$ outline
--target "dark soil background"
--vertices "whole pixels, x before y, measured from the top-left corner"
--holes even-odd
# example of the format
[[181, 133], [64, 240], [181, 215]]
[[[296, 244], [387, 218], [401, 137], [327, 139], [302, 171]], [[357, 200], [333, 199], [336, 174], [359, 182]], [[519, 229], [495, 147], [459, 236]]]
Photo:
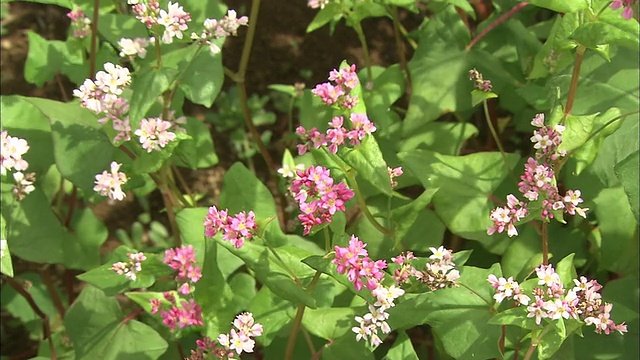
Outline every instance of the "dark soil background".
[[[318, 11], [307, 7], [304, 0], [291, 1], [265, 0], [261, 5], [257, 28], [257, 35], [252, 51], [246, 78], [248, 93], [264, 95], [269, 93], [267, 87], [271, 84], [292, 84], [303, 81], [308, 88], [326, 80], [329, 71], [337, 66], [345, 59], [362, 67], [364, 63], [363, 52], [355, 32], [340, 22], [331, 36], [328, 26], [306, 35], [306, 28]], [[50, 40], [65, 40], [70, 22], [66, 15], [67, 10], [56, 6], [25, 2], [2, 3], [2, 26], [4, 30], [0, 38], [1, 95], [20, 95], [47, 98], [62, 101], [70, 101], [75, 86], [64, 76], [59, 76], [39, 88], [24, 79], [24, 67], [28, 51], [27, 32], [33, 31]], [[228, 134], [218, 133], [211, 127], [220, 164], [212, 169], [193, 171], [185, 170], [183, 174], [193, 191], [204, 193], [211, 199], [217, 198], [224, 172], [237, 158], [229, 149]], [[364, 20], [363, 26], [369, 46], [373, 64], [385, 66], [399, 62], [390, 19], [377, 18]], [[145, 208], [131, 196], [124, 201], [116, 204], [102, 203], [94, 207], [95, 213], [106, 222], [110, 236], [105, 246], [105, 251], [119, 245], [114, 235], [117, 229], [128, 230]], [[36, 355], [37, 343], [29, 339], [23, 328], [7, 326], [16, 320], [3, 311], [1, 315], [2, 323], [2, 355], [14, 359], [25, 359]], [[224, 65], [233, 70], [237, 69], [247, 29], [241, 29], [238, 38], [228, 38], [223, 49]], [[56, 283], [62, 287], [63, 278], [72, 278], [77, 274], [50, 266], [45, 269], [14, 259], [16, 274], [28, 270], [52, 271]], [[161, 196], [155, 192], [147, 198], [152, 217], [168, 226], [165, 215], [159, 211], [163, 208]], [[274, 133], [274, 140], [281, 138], [286, 128], [286, 114], [278, 112], [270, 102], [266, 109], [276, 113], [278, 120], [269, 129]], [[226, 3], [240, 15], [249, 14], [251, 0], [230, 0]], [[400, 11], [401, 20], [409, 30], [422, 22], [422, 16]], [[185, 113], [203, 119], [207, 113], [214, 110], [187, 103], [184, 108]], [[254, 159], [258, 173], [267, 181], [269, 172], [258, 154]], [[281, 151], [272, 147], [271, 152], [276, 161], [281, 158]], [[71, 297], [78, 287], [66, 290]], [[225, 88], [233, 83], [227, 79]], [[276, 184], [266, 182], [271, 188]]]

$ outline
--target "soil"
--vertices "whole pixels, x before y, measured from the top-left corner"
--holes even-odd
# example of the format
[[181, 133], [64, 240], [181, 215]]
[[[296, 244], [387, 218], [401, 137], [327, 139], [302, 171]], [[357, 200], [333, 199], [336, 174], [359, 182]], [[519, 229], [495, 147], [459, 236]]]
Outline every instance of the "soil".
[[[325, 27], [306, 35], [306, 28], [318, 11], [307, 7], [305, 0], [289, 1], [264, 0], [261, 5], [257, 28], [257, 37], [253, 47], [246, 77], [246, 83], [249, 94], [268, 94], [268, 84], [292, 84], [303, 81], [309, 87], [325, 81], [329, 71], [338, 66], [345, 58], [349, 63], [364, 64], [363, 52], [355, 32], [341, 23], [337, 25], [333, 34]], [[74, 85], [65, 76], [58, 76], [41, 88], [29, 83], [24, 79], [24, 66], [28, 52], [27, 31], [33, 31], [50, 40], [65, 40], [69, 23], [65, 9], [56, 6], [25, 2], [11, 2], [3, 5], [1, 47], [1, 95], [20, 95], [46, 98], [63, 101], [70, 100]], [[221, 164], [213, 168], [195, 171], [184, 169], [181, 173], [193, 191], [205, 193], [207, 199], [217, 199], [225, 169], [238, 159], [228, 147], [228, 134], [216, 132], [212, 126], [211, 130]], [[398, 62], [391, 20], [382, 18], [364, 20], [363, 26], [370, 48], [372, 64], [386, 66]], [[110, 249], [119, 244], [114, 235], [117, 229], [130, 229], [132, 224], [144, 210], [143, 206], [131, 196], [126, 201], [115, 204], [104, 202], [94, 207], [96, 215], [104, 220], [109, 229], [110, 237], [105, 246]], [[2, 355], [9, 355], [12, 360], [33, 356], [33, 343], [26, 340], [22, 330], [17, 330], [6, 336], [2, 336]], [[231, 69], [237, 69], [247, 29], [241, 29], [238, 38], [228, 38], [223, 50], [224, 65]], [[162, 212], [163, 204], [160, 194], [156, 192], [148, 197], [151, 216], [169, 227]], [[286, 114], [277, 111], [272, 104], [267, 104], [268, 110], [276, 112], [279, 120], [268, 128], [273, 131], [276, 140], [281, 137], [286, 125]], [[248, 14], [251, 2], [247, 0], [228, 0], [229, 8], [238, 9], [238, 14]], [[185, 104], [184, 112], [202, 119], [211, 110], [192, 104]], [[406, 24], [417, 25], [421, 20], [418, 16], [405, 12], [400, 12], [401, 21]], [[259, 155], [254, 157], [259, 175], [266, 180], [269, 173]], [[28, 269], [30, 264], [22, 264], [17, 261], [15, 270]], [[274, 159], [282, 158], [277, 149], [271, 149]], [[3, 312], [3, 325], [7, 315]], [[276, 185], [268, 182], [271, 187]]]

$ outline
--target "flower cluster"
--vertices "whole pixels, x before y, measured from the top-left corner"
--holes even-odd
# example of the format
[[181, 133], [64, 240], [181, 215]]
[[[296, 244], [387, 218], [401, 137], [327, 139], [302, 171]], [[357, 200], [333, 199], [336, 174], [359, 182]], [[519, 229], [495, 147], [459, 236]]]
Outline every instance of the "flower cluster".
[[168, 131], [172, 126], [172, 123], [159, 118], [149, 118], [145, 119], [142, 119], [140, 123], [140, 128], [133, 133], [138, 136], [143, 149], [144, 149], [148, 152], [159, 151], [176, 138], [175, 133]]
[[253, 211], [246, 213], [243, 211], [233, 216], [228, 216], [228, 210], [220, 210], [215, 206], [211, 206], [204, 220], [205, 234], [206, 237], [213, 237], [218, 233], [223, 233], [223, 240], [230, 241], [236, 248], [240, 248], [244, 245], [245, 241], [250, 241], [253, 237], [257, 230], [257, 225], [255, 221], [255, 215]]
[[21, 172], [14, 172], [13, 176], [15, 184], [12, 191], [16, 200], [19, 201], [23, 200], [28, 194], [35, 190], [35, 186], [33, 185], [35, 181], [35, 173], [29, 173], [25, 174]]
[[329, 0], [307, 0], [308, 4], [308, 7], [315, 9], [319, 8], [322, 9], [331, 1]]
[[400, 176], [404, 173], [402, 167], [398, 167], [394, 168], [388, 167], [388, 172], [390, 179], [391, 185], [392, 187], [396, 187], [398, 185], [396, 180], [394, 179]]
[[8, 171], [14, 170], [23, 171], [28, 168], [28, 162], [21, 157], [29, 150], [29, 145], [25, 139], [10, 136], [6, 130], [3, 130], [0, 134], [1, 149], [0, 156], [0, 169], [1, 175], [6, 175]]
[[231, 330], [229, 334], [220, 334], [216, 342], [207, 337], [196, 341], [197, 349], [192, 351], [189, 360], [196, 360], [205, 359], [207, 355], [211, 355], [218, 359], [231, 359], [239, 355], [243, 352], [252, 353], [255, 346], [255, 342], [252, 338], [262, 335], [263, 331], [263, 326], [255, 321], [252, 313], [247, 312], [237, 315], [233, 323], [234, 329]]
[[298, 145], [298, 153], [301, 155], [305, 153], [312, 147], [317, 149], [323, 146], [327, 146], [329, 151], [333, 153], [337, 153], [339, 146], [344, 145], [348, 139], [350, 145], [354, 146], [359, 145], [362, 140], [368, 135], [376, 131], [376, 127], [368, 118], [366, 114], [351, 113], [350, 118], [352, 126], [352, 130], [347, 130], [344, 126], [344, 118], [341, 116], [335, 116], [329, 124], [329, 128], [326, 133], [322, 133], [315, 127], [307, 131], [304, 127], [300, 126], [296, 129], [296, 133], [306, 142]]
[[459, 271], [455, 269], [455, 265], [452, 252], [442, 246], [438, 248], [430, 247], [432, 254], [423, 269], [417, 269], [412, 265], [412, 261], [416, 259], [412, 252], [404, 253], [396, 257], [392, 258], [392, 262], [400, 266], [394, 272], [394, 279], [397, 284], [409, 283], [410, 278], [414, 278], [419, 282], [426, 285], [431, 291], [457, 286], [456, 282], [460, 276]]
[[133, 39], [127, 38], [122, 38], [118, 41], [118, 45], [121, 49], [119, 56], [122, 57], [127, 57], [131, 59], [136, 57], [145, 58], [147, 53], [147, 48], [154, 40], [153, 36], [150, 38], [137, 38]]
[[283, 166], [279, 169], [276, 171], [284, 178], [291, 178], [295, 177], [296, 173], [296, 171], [301, 171], [305, 168], [304, 164], [296, 164], [294, 168], [292, 168], [287, 164], [283, 164]]
[[498, 278], [492, 274], [487, 279], [496, 291], [494, 298], [498, 303], [506, 299], [514, 299], [518, 305], [527, 306], [527, 317], [535, 319], [536, 324], [540, 325], [543, 319], [558, 320], [562, 318], [567, 319], [571, 318], [584, 321], [586, 325], [594, 325], [596, 333], [602, 333], [609, 334], [614, 331], [621, 333], [627, 332], [627, 326], [623, 323], [617, 324], [609, 318], [613, 305], [602, 301], [602, 297], [599, 291], [602, 287], [596, 280], [589, 280], [584, 276], [573, 280], [575, 286], [571, 289], [565, 289], [560, 277], [551, 265], [541, 265], [535, 269], [538, 280], [537, 286], [532, 291], [533, 299], [522, 293], [518, 283], [511, 278], [507, 279], [502, 277]]
[[148, 4], [140, 3], [134, 5], [132, 9], [138, 19], [150, 29], [157, 25], [163, 26], [164, 30], [161, 39], [163, 43], [168, 44], [172, 43], [174, 38], [183, 39], [183, 31], [188, 30], [187, 22], [191, 22], [191, 17], [189, 13], [185, 12], [182, 6], [178, 3], [169, 2], [167, 10], [161, 9], [157, 0], [150, 0]]
[[91, 24], [92, 22], [90, 18], [88, 18], [80, 8], [75, 8], [77, 9], [72, 10], [67, 13], [67, 17], [71, 20], [71, 26], [73, 30], [73, 36], [77, 38], [83, 38], [91, 34]]
[[350, 65], [350, 66], [337, 70], [335, 69], [330, 72], [328, 79], [336, 84], [334, 85], [330, 82], [319, 84], [312, 90], [313, 94], [321, 98], [323, 102], [329, 105], [335, 104], [339, 107], [346, 109], [352, 109], [357, 104], [358, 100], [357, 96], [350, 95], [350, 93], [359, 83], [355, 65]]
[[[531, 124], [539, 128], [531, 138], [536, 150], [535, 160], [532, 156], [525, 164], [525, 171], [520, 177], [519, 190], [529, 202], [540, 202], [540, 216], [542, 220], [551, 219], [564, 213], [571, 215], [579, 215], [586, 218], [586, 212], [590, 209], [578, 207], [583, 201], [580, 190], [568, 190], [563, 197], [559, 192], [555, 179], [555, 172], [553, 168], [553, 162], [559, 158], [565, 156], [566, 152], [558, 148], [562, 141], [563, 126], [557, 125], [553, 127], [544, 125], [544, 114], [537, 114], [532, 121]], [[486, 231], [490, 235], [496, 232], [501, 233], [506, 229], [510, 237], [518, 235], [515, 224], [530, 214], [529, 204], [517, 199], [514, 195], [510, 193], [507, 197], [507, 205], [503, 207], [498, 207], [491, 212], [490, 218], [494, 224]]]
[[314, 226], [331, 222], [334, 214], [338, 211], [346, 211], [345, 203], [354, 197], [354, 192], [347, 187], [346, 183], [342, 182], [334, 185], [334, 180], [330, 175], [330, 171], [322, 166], [317, 166], [303, 170], [298, 170], [290, 188], [290, 191], [298, 205], [302, 214], [297, 215], [304, 228], [304, 235], [308, 234]]
[[95, 176], [95, 184], [93, 190], [103, 196], [107, 196], [111, 199], [116, 200], [123, 200], [126, 195], [121, 188], [128, 180], [127, 176], [122, 172], [118, 171], [122, 164], [111, 162], [111, 171], [109, 174], [106, 170]]
[[161, 308], [167, 308], [159, 299], [150, 299], [151, 308], [151, 314], [155, 314], [159, 312], [163, 320], [163, 324], [168, 327], [173, 331], [178, 327], [180, 329], [191, 326], [203, 326], [202, 310], [198, 304], [193, 299], [187, 300], [180, 299], [179, 301], [171, 291], [163, 293], [164, 298], [170, 305], [167, 310]]
[[635, 0], [613, 0], [610, 6], [610, 8], [616, 10], [622, 7], [623, 7], [622, 16], [624, 18], [628, 20], [632, 18], [633, 16], [633, 5], [635, 2]]
[[117, 262], [112, 265], [111, 269], [119, 275], [124, 275], [128, 280], [135, 281], [137, 278], [137, 273], [142, 270], [142, 262], [146, 260], [146, 256], [141, 251], [136, 253], [126, 253], [129, 260], [128, 262]]
[[189, 294], [193, 291], [192, 284], [196, 283], [202, 276], [201, 269], [197, 264], [195, 256], [195, 252], [192, 245], [184, 245], [179, 248], [173, 249], [167, 249], [165, 252], [164, 263], [168, 265], [171, 269], [179, 271], [175, 279], [181, 284], [177, 291], [183, 295]]
[[482, 74], [478, 70], [474, 68], [469, 71], [469, 79], [473, 81], [474, 81], [474, 87], [479, 90], [485, 92], [491, 92], [492, 90], [492, 85], [490, 80], [486, 80], [484, 79]]
[[361, 290], [364, 283], [370, 291], [376, 290], [385, 274], [383, 270], [387, 267], [386, 261], [382, 260], [373, 261], [368, 255], [368, 252], [365, 248], [366, 244], [359, 240], [358, 237], [352, 235], [348, 247], [344, 247], [334, 246], [335, 257], [331, 262], [337, 265], [337, 272], [341, 274], [347, 274], [347, 278], [353, 283], [356, 290]]
[[203, 44], [208, 45], [212, 54], [216, 54], [220, 52], [220, 47], [210, 40], [213, 40], [230, 36], [237, 36], [237, 31], [240, 26], [248, 26], [248, 17], [244, 16], [237, 18], [237, 14], [235, 10], [228, 10], [227, 15], [219, 21], [214, 19], [206, 19], [204, 22], [204, 27], [203, 32], [199, 35], [194, 32], [191, 35], [191, 39], [201, 42]]

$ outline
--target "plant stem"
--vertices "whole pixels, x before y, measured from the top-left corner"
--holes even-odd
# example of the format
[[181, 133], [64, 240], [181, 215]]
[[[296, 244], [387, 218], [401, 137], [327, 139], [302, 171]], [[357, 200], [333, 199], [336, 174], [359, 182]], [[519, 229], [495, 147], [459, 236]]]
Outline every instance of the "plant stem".
[[238, 87], [241, 106], [245, 123], [250, 133], [269, 169], [271, 175], [275, 176], [276, 170], [276, 166], [274, 161], [263, 141], [252, 119], [252, 115], [248, 103], [248, 97], [246, 87], [246, 73], [256, 30], [260, 4], [260, 0], [252, 0], [251, 10], [249, 18], [249, 26], [242, 53], [238, 72], [234, 74], [229, 74], [225, 71], [236, 83]]
[[[503, 146], [491, 119], [488, 107], [487, 100], [483, 100], [483, 106], [485, 118], [488, 126], [493, 138], [497, 145], [502, 157], [504, 162], [504, 166], [510, 174], [512, 169], [509, 168], [507, 156]], [[517, 178], [516, 181], [517, 183]]]
[[353, 189], [359, 205], [365, 216], [370, 223], [380, 232], [384, 234], [393, 237], [393, 232], [380, 224], [375, 218], [368, 208], [364, 198], [360, 190], [355, 176], [350, 171], [346, 171], [345, 174], [350, 184]]
[[471, 50], [475, 44], [485, 36], [492, 30], [499, 25], [508, 19], [523, 8], [529, 4], [526, 2], [520, 2], [515, 6], [505, 13], [499, 17], [485, 28], [477, 35], [476, 35], [465, 49], [467, 52]]
[[157, 69], [161, 69], [162, 67], [162, 56], [160, 38], [157, 36], [155, 36], [155, 45], [156, 59]]
[[92, 26], [90, 52], [89, 64], [90, 68], [90, 77], [93, 78], [96, 72], [96, 64], [97, 42], [97, 36], [98, 28], [99, 14], [100, 0], [94, 0], [94, 4]]
[[[300, 304], [297, 310], [292, 329], [287, 345], [285, 353], [285, 360], [291, 360], [293, 355], [293, 351], [295, 347], [295, 344], [297, 336], [300, 331], [301, 323], [306, 306], [304, 304]], [[311, 293], [316, 284], [319, 279], [321, 272], [317, 270], [310, 284], [306, 289], [307, 293]]]
[[160, 170], [161, 183], [159, 184], [159, 188], [163, 198], [164, 205], [168, 215], [172, 234], [174, 238], [174, 243], [177, 247], [181, 246], [181, 239], [179, 230], [176, 219], [174, 207], [175, 203], [171, 192], [168, 185], [171, 180], [169, 177], [171, 170], [168, 164], [164, 164]]
[[548, 223], [544, 220], [542, 221], [541, 232], [542, 249], [543, 253], [543, 265], [548, 265], [548, 234]]
[[36, 314], [42, 320], [43, 324], [43, 330], [44, 338], [47, 338], [49, 343], [50, 355], [52, 360], [57, 360], [57, 357], [52, 337], [49, 320], [48, 316], [42, 311], [33, 298], [29, 292], [25, 289], [24, 284], [26, 283], [20, 283], [16, 280], [5, 275], [4, 278], [14, 290], [20, 294], [27, 301], [29, 305]]
[[529, 347], [523, 359], [524, 360], [530, 360], [537, 346], [537, 344], [534, 344], [532, 341], [532, 343]]
[[40, 277], [43, 283], [47, 289], [47, 291], [51, 297], [53, 303], [59, 314], [62, 320], [64, 318], [65, 312], [65, 308], [58, 293], [55, 288], [49, 271], [45, 267], [44, 271], [40, 271]]
[[410, 72], [405, 54], [405, 45], [400, 36], [401, 36], [400, 23], [397, 8], [391, 5], [388, 8], [392, 16], [393, 23], [394, 29], [394, 37], [401, 68], [405, 75], [405, 77], [407, 92], [410, 95], [412, 87], [411, 81]]
[[302, 286], [302, 283], [294, 272], [289, 268], [280, 256], [270, 244], [266, 241], [264, 241], [265, 244], [278, 261], [281, 267], [287, 271], [287, 272], [293, 280], [297, 285]]
[[358, 22], [353, 26], [356, 32], [363, 49], [363, 53], [367, 70], [367, 83], [371, 82], [373, 77], [372, 74], [372, 64], [368, 47], [365, 35], [360, 22]]
[[331, 250], [331, 240], [328, 228], [326, 227], [322, 229], [324, 230], [323, 231], [325, 243], [325, 251], [328, 252]]
[[581, 65], [583, 60], [586, 47], [580, 44], [577, 49], [574, 64], [570, 86], [569, 91], [567, 97], [567, 102], [561, 124], [565, 123], [566, 119], [571, 113], [577, 89], [578, 82]]

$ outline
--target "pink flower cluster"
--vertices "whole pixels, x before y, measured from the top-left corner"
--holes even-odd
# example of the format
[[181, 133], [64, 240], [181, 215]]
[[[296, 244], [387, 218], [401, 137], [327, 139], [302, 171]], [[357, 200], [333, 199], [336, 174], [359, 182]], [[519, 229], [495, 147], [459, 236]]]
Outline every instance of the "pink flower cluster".
[[118, 45], [121, 49], [119, 56], [122, 57], [127, 57], [131, 59], [136, 57], [145, 58], [147, 53], [147, 46], [153, 42], [155, 38], [137, 38], [133, 39], [127, 38], [122, 38], [118, 41]]
[[83, 38], [91, 34], [91, 19], [87, 17], [84, 13], [80, 8], [75, 8], [77, 9], [72, 10], [67, 13], [67, 17], [71, 20], [71, 26], [73, 29], [73, 36], [76, 38]]
[[473, 81], [474, 81], [474, 86], [475, 88], [484, 92], [491, 92], [492, 90], [492, 85], [490, 80], [486, 80], [484, 79], [482, 74], [478, 70], [474, 68], [469, 71], [469, 79]]
[[159, 25], [165, 27], [161, 39], [163, 43], [168, 44], [172, 43], [174, 38], [183, 39], [183, 31], [188, 30], [187, 22], [191, 22], [191, 17], [189, 13], [185, 12], [182, 6], [178, 3], [169, 2], [167, 10], [161, 9], [157, 0], [150, 0], [148, 4], [140, 3], [134, 5], [132, 9], [137, 18], [149, 28]]
[[258, 227], [255, 221], [255, 215], [253, 211], [246, 213], [243, 211], [233, 216], [228, 216], [228, 210], [218, 210], [216, 206], [211, 206], [204, 220], [205, 234], [206, 237], [213, 237], [219, 233], [223, 233], [223, 240], [230, 241], [236, 248], [240, 248], [244, 245], [245, 241], [250, 241], [256, 232]]
[[120, 187], [128, 181], [126, 174], [118, 171], [122, 164], [111, 162], [111, 171], [109, 174], [106, 170], [101, 174], [97, 174], [95, 177], [95, 184], [93, 190], [104, 196], [108, 196], [110, 199], [122, 201], [126, 195], [125, 194]]
[[335, 104], [339, 107], [346, 109], [352, 109], [357, 104], [358, 100], [357, 96], [351, 96], [350, 93], [359, 83], [355, 65], [351, 65], [339, 70], [335, 69], [331, 71], [328, 79], [336, 84], [334, 85], [330, 82], [319, 84], [312, 90], [313, 94], [321, 98], [323, 102], [329, 105]]
[[117, 262], [113, 264], [111, 269], [119, 275], [124, 275], [128, 280], [135, 281], [137, 278], [137, 273], [142, 270], [142, 262], [146, 260], [146, 256], [141, 252], [136, 253], [128, 253], [127, 256], [129, 260], [127, 263], [123, 262]]
[[635, 2], [635, 0], [613, 0], [610, 6], [610, 8], [616, 10], [622, 7], [623, 7], [622, 16], [624, 18], [628, 20], [630, 20], [633, 16], [633, 5]]
[[21, 157], [29, 150], [29, 146], [26, 140], [8, 135], [7, 130], [3, 130], [0, 134], [0, 145], [1, 149], [0, 154], [0, 172], [2, 176], [6, 175], [8, 171], [16, 170], [23, 171], [28, 168], [28, 162]]
[[155, 314], [159, 312], [163, 320], [163, 324], [168, 327], [174, 332], [176, 328], [183, 329], [192, 326], [203, 326], [202, 310], [198, 304], [193, 299], [187, 300], [180, 300], [178, 306], [178, 301], [172, 291], [163, 293], [164, 298], [170, 305], [166, 310], [161, 308], [165, 307], [161, 301], [157, 299], [150, 299], [151, 308], [151, 314]]
[[179, 248], [173, 249], [166, 249], [165, 254], [164, 263], [168, 265], [171, 269], [179, 271], [178, 272], [176, 279], [179, 284], [178, 292], [183, 295], [189, 294], [193, 291], [192, 284], [194, 284], [202, 277], [201, 268], [197, 264], [195, 256], [195, 251], [192, 245], [184, 245]]
[[142, 119], [140, 123], [140, 128], [135, 131], [134, 134], [139, 137], [142, 148], [148, 152], [159, 151], [176, 138], [175, 133], [168, 131], [172, 126], [172, 123], [159, 118], [148, 118], [146, 119]]
[[79, 88], [74, 90], [73, 95], [81, 100], [81, 106], [90, 110], [97, 114], [102, 114], [106, 116], [98, 120], [100, 124], [104, 124], [111, 118], [113, 127], [118, 133], [113, 141], [130, 140], [130, 132], [131, 130], [127, 114], [129, 109], [129, 105], [126, 99], [121, 97], [123, 89], [130, 84], [131, 78], [130, 73], [128, 69], [108, 62], [104, 66], [105, 71], [98, 71], [96, 74], [96, 81], [87, 78]]
[[331, 1], [329, 0], [307, 0], [308, 4], [308, 7], [315, 9], [319, 8], [322, 9]]
[[434, 291], [445, 288], [458, 286], [456, 282], [460, 276], [459, 272], [455, 267], [452, 251], [441, 246], [437, 248], [430, 247], [431, 254], [428, 261], [423, 269], [417, 269], [412, 265], [412, 261], [416, 259], [413, 253], [409, 251], [391, 259], [393, 263], [399, 266], [394, 272], [393, 277], [397, 284], [409, 283], [412, 278], [416, 279], [420, 283], [424, 284], [432, 291]]
[[349, 281], [353, 282], [356, 290], [361, 290], [364, 283], [369, 290], [376, 290], [385, 274], [383, 270], [387, 267], [386, 261], [382, 260], [375, 261], [370, 258], [366, 249], [366, 245], [355, 236], [352, 235], [348, 247], [344, 247], [334, 246], [335, 257], [331, 262], [337, 265], [337, 272], [341, 274], [346, 274]]
[[[531, 123], [540, 129], [535, 131], [531, 141], [535, 143], [536, 155], [537, 160], [531, 157], [525, 164], [525, 171], [520, 177], [519, 190], [529, 202], [540, 201], [542, 220], [552, 219], [559, 214], [566, 213], [570, 215], [579, 215], [585, 218], [588, 208], [581, 208], [577, 205], [583, 202], [580, 190], [568, 190], [564, 196], [560, 195], [555, 180], [555, 173], [552, 165], [555, 160], [566, 155], [565, 151], [558, 149], [562, 139], [563, 126], [559, 125], [552, 127], [544, 125], [544, 114], [537, 114]], [[509, 237], [518, 235], [515, 224], [529, 214], [528, 204], [517, 199], [514, 195], [507, 195], [507, 206], [493, 209], [490, 216], [494, 224], [487, 230], [487, 234], [491, 235], [496, 232], [501, 233], [506, 229]]]
[[204, 22], [204, 31], [199, 35], [195, 33], [191, 33], [191, 39], [201, 42], [201, 43], [209, 46], [212, 54], [216, 54], [220, 52], [220, 47], [210, 40], [213, 40], [230, 36], [237, 36], [237, 31], [240, 26], [248, 26], [248, 17], [244, 16], [237, 18], [237, 14], [235, 10], [228, 10], [227, 15], [219, 21], [214, 19], [206, 19]]
[[498, 302], [508, 299], [514, 299], [518, 305], [527, 305], [527, 317], [535, 319], [536, 324], [540, 325], [542, 320], [546, 318], [551, 320], [568, 319], [572, 318], [584, 321], [586, 325], [594, 325], [596, 333], [604, 333], [608, 335], [615, 330], [622, 334], [628, 331], [625, 323], [617, 324], [609, 318], [613, 305], [602, 301], [602, 297], [599, 291], [602, 287], [596, 280], [589, 280], [584, 276], [573, 280], [575, 286], [571, 289], [565, 289], [560, 277], [551, 265], [541, 265], [535, 269], [539, 286], [532, 290], [533, 299], [522, 293], [517, 282], [512, 279], [498, 278], [494, 274], [489, 275], [488, 280], [496, 291], [494, 298]]
[[404, 174], [402, 167], [398, 167], [394, 168], [388, 167], [388, 172], [390, 179], [391, 185], [392, 187], [396, 187], [398, 185], [396, 180], [394, 179]]
[[354, 193], [343, 181], [335, 185], [329, 170], [320, 166], [311, 167], [303, 171], [301, 170], [296, 171], [296, 177], [293, 181], [290, 190], [301, 211], [298, 217], [304, 228], [304, 235], [308, 234], [314, 226], [320, 225], [324, 223], [330, 223], [334, 214], [338, 211], [346, 211], [345, 203], [354, 197]]
[[234, 329], [231, 330], [229, 334], [220, 334], [216, 342], [207, 337], [196, 341], [197, 346], [197, 350], [192, 350], [190, 360], [197, 360], [204, 359], [207, 355], [211, 355], [218, 359], [231, 359], [239, 355], [243, 352], [250, 353], [254, 352], [255, 342], [252, 338], [262, 335], [263, 331], [263, 326], [254, 320], [252, 313], [247, 312], [237, 315], [233, 323]]
[[300, 126], [296, 129], [296, 133], [306, 142], [298, 145], [298, 153], [301, 155], [305, 153], [312, 147], [317, 149], [323, 146], [327, 146], [329, 151], [333, 153], [337, 153], [339, 146], [344, 145], [348, 139], [350, 145], [354, 146], [359, 145], [362, 140], [368, 135], [376, 131], [376, 127], [368, 118], [366, 114], [351, 113], [350, 118], [352, 129], [348, 131], [344, 126], [344, 118], [341, 116], [335, 116], [329, 124], [330, 128], [323, 134], [315, 127], [308, 131], [304, 127]]

